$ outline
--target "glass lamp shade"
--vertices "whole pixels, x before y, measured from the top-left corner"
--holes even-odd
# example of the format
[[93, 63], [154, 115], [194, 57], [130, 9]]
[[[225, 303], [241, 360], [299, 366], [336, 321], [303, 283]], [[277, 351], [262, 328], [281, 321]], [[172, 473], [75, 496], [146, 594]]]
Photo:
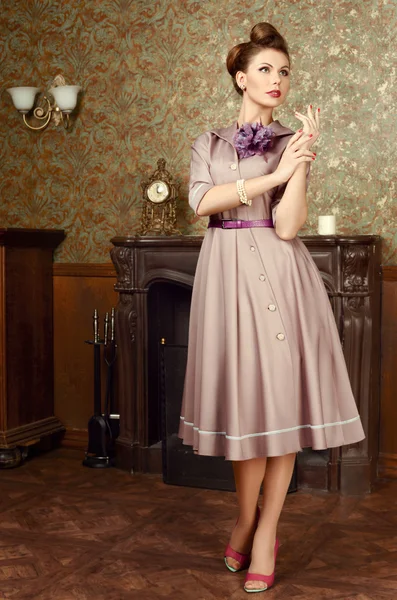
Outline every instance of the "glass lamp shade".
[[49, 92], [54, 98], [57, 105], [62, 112], [67, 113], [71, 113], [76, 106], [77, 102], [77, 96], [78, 92], [82, 89], [81, 86], [64, 85], [56, 87], [50, 89]]
[[14, 105], [17, 110], [23, 114], [27, 114], [33, 107], [36, 94], [41, 90], [35, 87], [23, 87], [13, 87], [6, 90], [11, 95]]

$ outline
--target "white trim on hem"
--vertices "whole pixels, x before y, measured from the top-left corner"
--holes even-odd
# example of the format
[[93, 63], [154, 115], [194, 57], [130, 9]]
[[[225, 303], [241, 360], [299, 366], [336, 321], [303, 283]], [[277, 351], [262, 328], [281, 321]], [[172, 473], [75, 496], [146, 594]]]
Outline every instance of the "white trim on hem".
[[310, 428], [311, 429], [322, 429], [326, 427], [329, 427], [341, 425], [345, 425], [356, 421], [360, 419], [359, 415], [355, 416], [357, 417], [343, 421], [336, 422], [319, 425], [312, 425], [310, 424], [297, 426], [285, 429], [243, 435], [244, 436], [231, 436], [226, 434], [226, 432], [217, 432], [205, 431], [201, 430], [192, 423], [186, 421], [184, 417], [180, 416], [180, 420], [184, 421], [184, 424], [191, 427], [200, 434], [211, 435], [224, 435], [226, 439], [236, 441], [254, 437], [271, 435], [290, 432], [302, 429]]

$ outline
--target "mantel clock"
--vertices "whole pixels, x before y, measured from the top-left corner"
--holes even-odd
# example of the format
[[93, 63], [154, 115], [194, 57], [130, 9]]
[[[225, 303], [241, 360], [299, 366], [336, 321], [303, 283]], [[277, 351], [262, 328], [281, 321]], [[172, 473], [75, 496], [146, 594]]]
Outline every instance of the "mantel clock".
[[179, 189], [179, 184], [176, 184], [171, 174], [165, 169], [166, 161], [160, 158], [157, 162], [157, 170], [147, 179], [143, 181], [141, 185], [143, 193], [143, 202], [140, 235], [156, 234], [177, 235], [180, 233], [177, 229], [176, 224], [176, 205]]

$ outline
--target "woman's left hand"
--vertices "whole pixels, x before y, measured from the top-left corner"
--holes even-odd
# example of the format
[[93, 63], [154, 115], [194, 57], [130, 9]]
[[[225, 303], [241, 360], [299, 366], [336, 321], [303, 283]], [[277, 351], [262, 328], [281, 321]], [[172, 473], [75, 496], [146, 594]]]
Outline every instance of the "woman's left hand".
[[300, 120], [303, 124], [303, 131], [306, 136], [311, 136], [308, 140], [306, 145], [304, 146], [308, 149], [315, 143], [318, 138], [320, 134], [320, 109], [313, 110], [312, 104], [307, 109], [307, 116], [304, 115], [296, 111], [295, 114], [296, 118]]

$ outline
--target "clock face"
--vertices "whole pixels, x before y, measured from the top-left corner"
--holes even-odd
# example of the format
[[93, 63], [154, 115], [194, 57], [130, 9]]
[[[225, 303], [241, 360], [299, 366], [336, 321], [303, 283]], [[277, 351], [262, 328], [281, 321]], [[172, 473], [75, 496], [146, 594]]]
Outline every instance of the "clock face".
[[169, 186], [165, 182], [160, 180], [156, 180], [149, 185], [146, 191], [148, 199], [152, 202], [158, 204], [164, 202], [169, 197], [170, 193]]

